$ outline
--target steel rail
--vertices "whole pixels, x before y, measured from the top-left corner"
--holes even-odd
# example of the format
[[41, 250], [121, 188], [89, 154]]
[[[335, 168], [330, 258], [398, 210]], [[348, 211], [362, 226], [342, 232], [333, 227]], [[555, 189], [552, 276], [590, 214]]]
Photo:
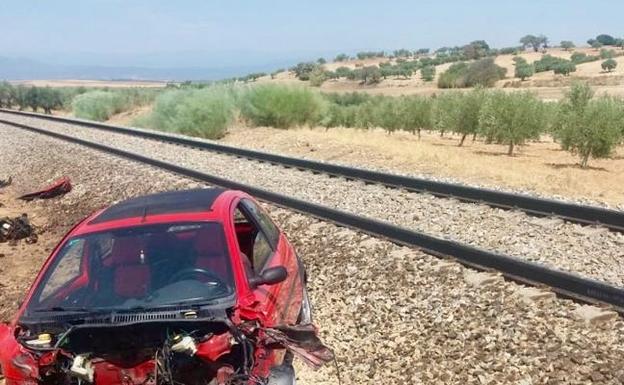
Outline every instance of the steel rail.
[[482, 203], [496, 208], [519, 210], [535, 216], [553, 216], [571, 222], [587, 225], [601, 225], [613, 231], [624, 232], [624, 212], [595, 206], [583, 205], [550, 199], [533, 197], [528, 195], [505, 192], [484, 188], [479, 188], [400, 175], [286, 156], [231, 146], [163, 133], [84, 120], [14, 110], [0, 109], [1, 112], [78, 125], [155, 140], [162, 141], [228, 155], [246, 158], [278, 165], [316, 172], [398, 188], [421, 193], [429, 193], [437, 197], [453, 198], [467, 202]]
[[402, 245], [417, 248], [431, 255], [443, 258], [451, 258], [465, 265], [482, 270], [499, 272], [508, 279], [539, 287], [546, 286], [559, 295], [582, 302], [609, 306], [624, 315], [624, 288], [531, 262], [453, 241], [442, 239], [377, 220], [356, 215], [241, 183], [123, 150], [23, 124], [11, 122], [2, 122], [8, 125], [76, 144], [135, 161], [213, 185], [245, 191], [263, 201], [359, 231]]

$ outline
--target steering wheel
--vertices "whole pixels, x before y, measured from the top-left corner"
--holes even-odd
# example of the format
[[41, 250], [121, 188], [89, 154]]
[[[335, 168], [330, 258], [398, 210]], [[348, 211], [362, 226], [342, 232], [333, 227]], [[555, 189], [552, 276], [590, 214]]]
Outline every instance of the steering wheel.
[[209, 282], [214, 283], [214, 285], [212, 284], [209, 286], [220, 286], [224, 287], [226, 286], [222, 279], [216, 274], [210, 271], [204, 269], [198, 268], [186, 268], [174, 274], [169, 280], [169, 283], [173, 283], [182, 280], [182, 278], [185, 278], [197, 275], [197, 274], [202, 275], [208, 278]]

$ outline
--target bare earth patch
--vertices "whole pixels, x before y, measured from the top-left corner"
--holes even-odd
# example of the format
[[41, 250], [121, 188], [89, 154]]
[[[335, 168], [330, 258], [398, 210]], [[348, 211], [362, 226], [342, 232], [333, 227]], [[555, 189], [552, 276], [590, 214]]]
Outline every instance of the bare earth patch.
[[438, 177], [450, 177], [466, 183], [525, 190], [551, 195], [558, 195], [575, 199], [587, 199], [622, 206], [624, 201], [624, 151], [620, 148], [613, 159], [590, 161], [590, 169], [585, 170], [578, 168], [578, 158], [560, 149], [558, 144], [547, 138], [518, 148], [518, 153], [512, 157], [506, 156], [506, 146], [486, 144], [480, 141], [472, 142], [468, 138], [463, 147], [458, 147], [459, 137], [447, 135], [441, 138], [438, 133], [424, 133], [421, 140], [409, 133], [399, 132], [390, 135], [380, 130], [333, 129], [327, 130], [321, 128], [311, 129], [283, 130], [263, 127], [259, 128], [233, 128], [223, 140], [229, 144], [310, 158], [388, 170], [402, 173]]
[[46, 257], [51, 252], [62, 233], [49, 219], [47, 214], [36, 204], [20, 201], [14, 198], [19, 194], [10, 186], [9, 188], [0, 189], [0, 217], [14, 217], [26, 212], [31, 222], [35, 227], [39, 238], [36, 244], [28, 244], [23, 240], [18, 241], [14, 244], [8, 242], [0, 243], [0, 322], [9, 320], [13, 315]]

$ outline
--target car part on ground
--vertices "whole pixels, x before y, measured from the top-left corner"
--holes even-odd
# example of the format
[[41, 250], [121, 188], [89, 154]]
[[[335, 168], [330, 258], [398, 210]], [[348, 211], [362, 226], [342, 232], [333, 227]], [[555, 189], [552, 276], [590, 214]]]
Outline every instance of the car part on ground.
[[45, 187], [41, 190], [21, 195], [18, 199], [29, 201], [36, 199], [47, 199], [63, 195], [71, 191], [72, 187], [70, 179], [67, 177], [62, 177], [49, 185]]
[[37, 235], [34, 228], [30, 222], [28, 215], [25, 213], [17, 217], [11, 218], [8, 217], [0, 218], [0, 242], [15, 241], [25, 239], [27, 243], [37, 243]]

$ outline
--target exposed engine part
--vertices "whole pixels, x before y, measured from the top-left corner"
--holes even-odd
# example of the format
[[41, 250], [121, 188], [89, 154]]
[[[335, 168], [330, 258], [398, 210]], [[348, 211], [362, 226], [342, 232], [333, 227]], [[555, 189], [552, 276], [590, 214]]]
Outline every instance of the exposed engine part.
[[71, 367], [69, 373], [73, 376], [77, 378], [88, 382], [93, 384], [94, 376], [94, 369], [87, 355], [77, 355], [74, 359]]
[[187, 335], [187, 336], [176, 335], [172, 340], [174, 344], [170, 347], [172, 351], [178, 353], [183, 353], [187, 354], [191, 356], [197, 352], [197, 347], [193, 338]]
[[50, 348], [52, 343], [52, 336], [47, 333], [43, 333], [38, 335], [36, 339], [28, 340], [25, 341], [25, 344], [31, 347], [40, 348]]

